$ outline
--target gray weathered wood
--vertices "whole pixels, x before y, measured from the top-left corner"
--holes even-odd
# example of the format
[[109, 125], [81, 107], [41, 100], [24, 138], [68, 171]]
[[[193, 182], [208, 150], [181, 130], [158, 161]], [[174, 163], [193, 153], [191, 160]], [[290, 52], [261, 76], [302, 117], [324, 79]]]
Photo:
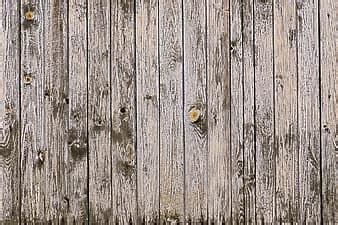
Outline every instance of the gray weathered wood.
[[208, 165], [207, 169], [208, 173], [208, 220], [217, 224], [224, 223], [231, 224], [231, 155], [230, 130], [230, 58], [230, 45], [229, 41], [230, 37], [229, 33], [230, 29], [229, 24], [229, 1], [217, 0], [208, 0], [206, 5], [207, 9], [207, 28], [206, 32], [207, 36], [207, 104], [208, 150]]
[[19, 83], [19, 56], [20, 52], [19, 45], [19, 23], [18, 25], [19, 12], [17, 3], [13, 1], [0, 1], [0, 8], [1, 15], [0, 20], [0, 224], [5, 223], [18, 223], [20, 214], [19, 209], [20, 205], [19, 194], [20, 189], [19, 164], [20, 155], [19, 142], [20, 138], [19, 133], [20, 122]]
[[89, 182], [89, 223], [108, 223], [111, 219], [112, 204], [111, 200], [112, 194], [112, 161], [111, 144], [112, 140], [111, 133], [111, 76], [110, 65], [111, 61], [110, 46], [110, 2], [102, 0], [96, 1], [88, 1], [88, 13], [87, 17], [88, 23], [88, 112], [88, 132]]
[[161, 222], [171, 223], [172, 222], [184, 222], [184, 168], [183, 123], [183, 69], [182, 62], [183, 58], [182, 33], [182, 0], [173, 0], [167, 1], [161, 0], [159, 3], [159, 26], [159, 37], [160, 83], [160, 210]]
[[63, 1], [53, 0], [43, 1], [43, 9], [44, 19], [40, 21], [43, 23], [44, 31], [43, 43], [44, 47], [43, 58], [43, 73], [40, 78], [43, 82], [43, 105], [41, 105], [44, 111], [43, 117], [45, 129], [42, 135], [42, 141], [44, 148], [40, 150], [40, 160], [45, 166], [45, 176], [42, 178], [45, 183], [45, 195], [42, 203], [46, 214], [44, 221], [51, 221], [56, 224], [64, 219], [67, 211], [65, 201], [66, 196], [65, 193], [66, 188], [65, 184], [66, 180], [64, 175], [67, 169], [66, 167], [65, 158], [68, 147], [67, 138], [68, 118], [67, 118], [69, 106], [68, 101], [67, 41], [67, 3]]
[[123, 224], [128, 224], [128, 222], [136, 223], [137, 219], [136, 196], [136, 143], [135, 120], [135, 96], [136, 92], [135, 85], [135, 58], [134, 1], [122, 0], [117, 1], [111, 1], [111, 51], [112, 75], [111, 79], [112, 101], [112, 181], [112, 203], [113, 217], [116, 223]]
[[232, 177], [231, 186], [231, 205], [232, 213], [231, 218], [233, 224], [244, 224], [244, 169], [244, 109], [243, 68], [243, 56], [242, 21], [243, 9], [241, 0], [230, 0], [230, 24], [231, 28], [230, 45], [230, 53], [231, 85], [231, 173]]
[[87, 22], [86, 24], [87, 11], [86, 0], [70, 0], [68, 8], [69, 13], [68, 18], [68, 69], [69, 76], [68, 93], [69, 97], [68, 130], [68, 147], [65, 160], [67, 164], [66, 183], [67, 188], [63, 199], [66, 206], [67, 216], [66, 223], [74, 223], [81, 224], [88, 219], [88, 181], [87, 166], [88, 147], [87, 124], [87, 72], [88, 68], [87, 63]]
[[44, 45], [43, 41], [44, 37], [43, 26], [44, 17], [43, 12], [43, 5], [42, 1], [33, 1], [23, 0], [21, 3], [21, 69], [20, 73], [21, 93], [21, 143], [21, 222], [43, 222], [46, 218], [46, 212], [44, 202], [46, 195], [46, 182], [45, 178], [48, 164], [45, 160], [45, 156], [47, 143], [46, 136], [45, 105], [44, 88], [45, 90], [44, 79]]
[[318, 55], [319, 51], [318, 46], [318, 1], [297, 1], [297, 13], [298, 21], [297, 25], [298, 31], [297, 35], [298, 41], [298, 103], [299, 139], [299, 175], [300, 195], [299, 199], [300, 205], [300, 214], [299, 223], [321, 224], [321, 208], [320, 153], [320, 113], [319, 90], [319, 59]]
[[298, 221], [299, 215], [299, 200], [298, 151], [298, 137], [297, 92], [297, 45], [296, 26], [297, 22], [296, 13], [296, 6], [295, 1], [274, 0], [274, 59], [275, 75], [274, 79], [275, 85], [275, 126], [276, 174], [276, 218], [278, 223], [290, 223]]
[[275, 164], [274, 141], [274, 94], [273, 47], [273, 15], [272, 0], [265, 0], [261, 1], [255, 1], [254, 6], [254, 45], [255, 59], [254, 63], [255, 71], [255, 114], [256, 160], [256, 215], [257, 223], [273, 223], [275, 219], [275, 194]]
[[207, 127], [207, 106], [206, 87], [207, 83], [206, 72], [206, 1], [193, 0], [183, 2], [184, 40], [184, 111], [185, 125], [184, 129], [185, 133], [185, 197], [186, 219], [195, 222], [202, 222], [207, 219], [207, 194], [208, 190], [207, 181]]
[[158, 1], [154, 0], [136, 0], [136, 66], [137, 108], [136, 112], [137, 118], [137, 178], [138, 214], [140, 221], [148, 223], [152, 222], [156, 223], [159, 219], [159, 128], [159, 74], [158, 51], [158, 25], [159, 21], [158, 16]]
[[338, 114], [337, 108], [336, 97], [335, 95], [338, 91], [335, 87], [335, 83], [337, 66], [335, 54], [337, 54], [335, 51], [336, 46], [334, 38], [336, 30], [334, 25], [337, 12], [335, 8], [336, 1], [330, 0], [320, 1], [320, 50], [320, 60], [321, 94], [320, 92], [321, 100], [321, 158], [322, 166], [321, 164], [322, 187], [322, 216], [324, 224], [333, 224], [338, 221], [335, 221], [335, 216], [337, 217], [338, 212], [335, 208], [335, 202], [338, 201], [337, 197], [335, 193], [337, 185], [335, 182], [335, 165], [337, 162], [335, 159], [335, 148], [336, 124], [337, 122], [335, 114]]
[[255, 83], [254, 60], [254, 7], [253, 0], [242, 2], [243, 12], [242, 38], [243, 42], [243, 80], [244, 98], [243, 102], [244, 106], [244, 126], [243, 130], [244, 134], [243, 146], [244, 152], [244, 204], [245, 208], [244, 212], [245, 216], [245, 223], [249, 223], [256, 224], [256, 175], [255, 154], [256, 150], [255, 141], [255, 115], [254, 111], [255, 97]]

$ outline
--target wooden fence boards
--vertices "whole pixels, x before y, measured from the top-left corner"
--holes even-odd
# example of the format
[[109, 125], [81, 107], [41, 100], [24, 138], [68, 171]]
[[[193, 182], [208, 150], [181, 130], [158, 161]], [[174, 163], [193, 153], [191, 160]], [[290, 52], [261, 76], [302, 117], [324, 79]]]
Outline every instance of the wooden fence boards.
[[297, 52], [297, 46], [296, 27], [297, 23], [296, 10], [296, 5], [294, 1], [282, 1], [276, 0], [274, 3], [273, 15], [274, 13], [274, 63], [275, 73], [274, 77], [275, 89], [275, 123], [276, 179], [276, 218], [277, 222], [290, 223], [297, 221], [299, 216], [299, 197], [298, 148], [298, 134], [297, 93], [298, 89], [297, 78]]
[[184, 147], [183, 124], [183, 47], [182, 33], [183, 29], [182, 0], [176, 0], [166, 1], [162, 0], [159, 3], [159, 19], [159, 43], [160, 75], [160, 128], [160, 209], [161, 222], [184, 222]]
[[98, 1], [80, 0], [58, 1], [23, 0], [13, 1], [4, 0], [0, 4], [0, 120], [0, 224], [22, 223], [33, 224], [82, 224], [86, 223], [129, 224], [209, 223], [242, 224], [288, 223], [333, 224], [337, 215], [335, 208], [336, 187], [336, 86], [334, 29], [336, 7], [333, 0], [314, 1], [304, 0], [291, 1], [271, 0], [169, 0], [138, 0]]
[[2, 15], [2, 19], [0, 19], [0, 191], [0, 224], [6, 221], [15, 223], [19, 222], [20, 214], [20, 203], [19, 199], [20, 183], [20, 147], [19, 143], [20, 139], [20, 93], [19, 66], [20, 62], [19, 53], [20, 55], [19, 30], [20, 24], [17, 22], [19, 18], [19, 11], [17, 3], [10, 1], [2, 1], [0, 4], [0, 11]]

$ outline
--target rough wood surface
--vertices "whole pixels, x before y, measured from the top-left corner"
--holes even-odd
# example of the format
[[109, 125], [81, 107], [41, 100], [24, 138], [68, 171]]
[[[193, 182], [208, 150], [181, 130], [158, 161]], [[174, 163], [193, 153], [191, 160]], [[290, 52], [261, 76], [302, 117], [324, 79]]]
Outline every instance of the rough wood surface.
[[136, 106], [137, 124], [137, 178], [138, 214], [140, 222], [149, 223], [158, 223], [159, 217], [159, 134], [159, 83], [158, 34], [158, 25], [159, 21], [158, 14], [158, 1], [154, 0], [136, 0], [136, 72], [137, 102]]
[[136, 194], [136, 142], [135, 119], [135, 96], [136, 92], [135, 85], [135, 40], [134, 1], [122, 0], [117, 1], [111, 1], [111, 61], [112, 75], [111, 79], [112, 101], [112, 138], [112, 209], [113, 217], [118, 224], [136, 223], [137, 219]]
[[185, 196], [186, 220], [193, 222], [202, 222], [207, 220], [207, 197], [208, 189], [207, 178], [208, 174], [207, 169], [208, 152], [207, 139], [207, 101], [206, 90], [207, 84], [206, 69], [207, 65], [206, 56], [206, 1], [194, 0], [183, 2], [183, 16], [184, 28], [183, 32], [184, 38], [184, 106], [185, 158]]
[[20, 52], [19, 45], [19, 25], [17, 21], [19, 17], [18, 5], [12, 1], [0, 1], [0, 8], [1, 15], [0, 22], [0, 224], [7, 222], [18, 223], [20, 216], [20, 201], [19, 196], [20, 186], [19, 160], [20, 158], [19, 137], [20, 118], [19, 87], [20, 89], [19, 70], [19, 56]]
[[335, 53], [337, 56], [336, 45], [334, 38], [334, 33], [337, 32], [334, 25], [337, 12], [335, 8], [336, 1], [328, 0], [320, 2], [319, 9], [320, 7], [320, 38], [320, 80], [321, 90], [320, 94], [321, 102], [321, 168], [322, 210], [323, 224], [333, 224], [338, 221], [334, 219], [337, 217], [338, 212], [335, 208], [335, 202], [338, 202], [336, 191], [337, 184], [335, 180], [335, 165], [337, 162], [335, 158], [335, 136], [337, 135], [336, 126], [338, 120], [335, 119], [338, 113], [337, 108], [337, 99], [335, 95], [338, 91], [335, 87], [335, 83], [337, 78], [337, 63]]
[[69, 119], [68, 132], [68, 149], [66, 153], [67, 172], [66, 177], [66, 192], [63, 200], [66, 206], [67, 216], [67, 223], [75, 223], [80, 224], [88, 220], [88, 176], [87, 172], [88, 168], [87, 162], [88, 158], [88, 145], [87, 122], [88, 115], [87, 112], [87, 102], [88, 98], [87, 87], [87, 72], [88, 68], [87, 61], [87, 22], [86, 24], [87, 11], [86, 0], [70, 0], [68, 7], [68, 64], [69, 82], [68, 86], [69, 104], [68, 121]]
[[275, 163], [274, 140], [274, 82], [273, 53], [273, 15], [272, 0], [255, 1], [254, 10], [254, 40], [255, 46], [254, 50], [255, 94], [255, 124], [256, 152], [255, 156], [256, 166], [256, 222], [260, 224], [265, 223], [273, 223], [275, 219]]
[[167, 1], [161, 0], [159, 3], [159, 18], [159, 48], [160, 70], [160, 210], [161, 222], [171, 223], [169, 222], [184, 223], [184, 168], [183, 123], [183, 67], [182, 62], [183, 58], [182, 21], [182, 0], [173, 0]]
[[233, 224], [244, 224], [244, 216], [245, 218], [244, 209], [244, 143], [244, 99], [243, 58], [243, 35], [242, 31], [243, 25], [243, 5], [241, 0], [231, 0], [230, 3], [230, 46], [230, 52], [231, 66], [230, 70], [231, 84], [230, 83], [231, 91], [231, 132], [231, 147], [230, 145], [231, 153], [231, 208], [231, 219]]
[[207, 170], [209, 175], [208, 180], [208, 220], [217, 224], [225, 223], [230, 225], [231, 221], [231, 166], [231, 161], [230, 122], [230, 61], [229, 54], [230, 56], [229, 17], [230, 13], [229, 8], [229, 1], [217, 0], [208, 0], [206, 5], [207, 9], [207, 28], [206, 32], [207, 54], [207, 117], [208, 136], [207, 138], [208, 144], [208, 165]]
[[299, 162], [298, 153], [298, 129], [297, 98], [298, 85], [297, 82], [297, 47], [296, 26], [297, 22], [296, 13], [296, 5], [294, 1], [285, 1], [275, 0], [273, 12], [274, 14], [274, 61], [275, 73], [274, 77], [275, 89], [275, 126], [276, 176], [276, 218], [278, 223], [292, 223], [296, 221], [299, 216], [299, 185], [298, 166]]
[[111, 58], [110, 43], [110, 2], [103, 0], [97, 1], [88, 1], [88, 13], [87, 17], [88, 35], [88, 124], [88, 138], [89, 182], [89, 223], [107, 223], [112, 220], [111, 216], [112, 206], [111, 202], [112, 194], [112, 173], [111, 169], [112, 165], [111, 141], [111, 77], [110, 62]]
[[320, 151], [321, 146], [320, 139], [321, 131], [320, 122], [320, 108], [319, 87], [320, 83], [319, 72], [319, 51], [318, 40], [319, 36], [318, 29], [318, 1], [297, 1], [297, 13], [298, 21], [297, 25], [298, 31], [297, 35], [298, 41], [298, 109], [299, 143], [299, 185], [300, 223], [321, 224], [321, 187], [320, 170], [321, 166]]
[[255, 145], [256, 141], [255, 136], [256, 132], [255, 127], [255, 83], [254, 60], [254, 7], [253, 0], [242, 2], [243, 11], [242, 22], [242, 36], [243, 42], [242, 46], [243, 50], [243, 80], [244, 98], [243, 102], [244, 106], [244, 126], [243, 130], [244, 134], [243, 146], [244, 152], [244, 212], [245, 218], [244, 222], [255, 224], [256, 222], [256, 170], [255, 159], [256, 147]]

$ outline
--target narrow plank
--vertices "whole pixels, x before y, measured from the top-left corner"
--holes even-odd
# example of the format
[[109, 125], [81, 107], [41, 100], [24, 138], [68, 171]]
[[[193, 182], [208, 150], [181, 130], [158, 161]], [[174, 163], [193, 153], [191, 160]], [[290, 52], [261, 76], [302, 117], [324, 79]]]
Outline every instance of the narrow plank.
[[30, 223], [45, 222], [46, 214], [44, 200], [47, 195], [45, 187], [46, 183], [45, 179], [47, 168], [47, 163], [45, 163], [46, 145], [46, 134], [45, 107], [44, 91], [45, 87], [44, 82], [44, 45], [43, 41], [44, 37], [44, 22], [43, 2], [38, 0], [35, 1], [21, 0], [21, 47], [21, 78], [21, 118], [22, 122], [21, 129], [21, 195], [21, 221], [24, 223]]
[[43, 108], [44, 106], [45, 131], [43, 143], [45, 144], [45, 152], [40, 152], [40, 157], [42, 157], [45, 165], [45, 191], [46, 195], [44, 199], [45, 221], [51, 221], [56, 224], [64, 219], [66, 214], [65, 195], [65, 177], [66, 169], [65, 158], [68, 147], [67, 138], [68, 119], [67, 118], [69, 105], [68, 104], [68, 91], [67, 50], [67, 3], [62, 1], [54, 0], [44, 1], [43, 9], [44, 15], [44, 26], [44, 49], [43, 60], [44, 66], [43, 81], [44, 101]]
[[335, 215], [338, 213], [335, 209], [335, 201], [337, 201], [335, 194], [335, 187], [338, 183], [335, 183], [335, 148], [336, 124], [336, 113], [337, 115], [336, 106], [336, 98], [335, 93], [338, 91], [335, 88], [335, 80], [337, 76], [336, 72], [335, 41], [334, 37], [335, 31], [335, 21], [336, 11], [334, 4], [338, 4], [331, 0], [325, 0], [320, 2], [320, 50], [320, 61], [321, 91], [320, 95], [321, 97], [321, 146], [321, 157], [322, 166], [321, 164], [322, 186], [322, 216], [324, 224], [335, 224]]
[[128, 224], [128, 221], [135, 225], [137, 220], [136, 195], [136, 153], [135, 108], [135, 56], [134, 1], [121, 0], [119, 1], [111, 1], [111, 50], [112, 76], [111, 80], [112, 98], [112, 178], [112, 202], [113, 216], [118, 224]]
[[275, 142], [276, 154], [276, 218], [279, 223], [293, 223], [298, 221], [299, 215], [299, 189], [298, 166], [298, 138], [297, 103], [297, 53], [296, 26], [297, 22], [296, 13], [296, 6], [295, 1], [291, 1], [274, 0], [274, 48], [275, 53], [274, 57], [275, 75], [275, 134], [276, 138]]
[[207, 169], [209, 174], [208, 179], [208, 221], [218, 224], [224, 223], [229, 224], [231, 223], [231, 170], [231, 158], [230, 121], [230, 57], [229, 12], [229, 1], [219, 0], [208, 0], [206, 5], [207, 9], [207, 57], [208, 61], [207, 66], [207, 100], [208, 152], [208, 165]]
[[185, 136], [185, 195], [186, 220], [193, 222], [203, 222], [207, 220], [207, 195], [208, 191], [207, 180], [207, 126], [207, 102], [206, 89], [207, 85], [206, 68], [206, 1], [191, 0], [193, 1], [183, 1], [184, 16], [183, 14], [184, 28], [184, 104], [185, 124], [184, 128]]
[[318, 37], [318, 1], [297, 1], [298, 33], [297, 35], [298, 41], [298, 85], [299, 89], [298, 94], [298, 104], [299, 142], [299, 164], [300, 206], [300, 217], [299, 223], [316, 224], [321, 224], [321, 194], [320, 171], [320, 113], [319, 90], [319, 76]]
[[138, 198], [137, 202], [139, 222], [150, 223], [158, 223], [159, 217], [159, 126], [159, 74], [158, 51], [158, 0], [137, 0], [136, 5], [136, 75], [137, 97], [137, 153], [137, 194]]
[[182, 0], [173, 0], [167, 1], [161, 0], [159, 3], [159, 30], [160, 84], [160, 177], [160, 210], [161, 222], [169, 223], [171, 222], [184, 223], [184, 166], [183, 119], [183, 65], [182, 61], [183, 57], [182, 34]]
[[243, 136], [244, 162], [244, 207], [245, 205], [244, 214], [245, 216], [244, 223], [255, 224], [256, 222], [256, 176], [255, 153], [256, 153], [255, 138], [256, 134], [255, 129], [255, 110], [254, 106], [255, 102], [255, 82], [254, 59], [254, 7], [253, 0], [249, 1], [242, 1], [243, 19], [242, 29], [243, 51], [242, 55], [243, 71], [243, 80], [244, 98], [243, 102], [244, 106], [244, 126], [243, 130], [244, 134]]
[[87, 163], [88, 157], [88, 147], [87, 120], [88, 116], [87, 111], [87, 102], [88, 98], [87, 87], [87, 22], [86, 24], [87, 9], [86, 0], [70, 0], [68, 4], [68, 62], [68, 69], [69, 76], [68, 80], [69, 92], [69, 111], [67, 117], [69, 122], [68, 129], [68, 149], [66, 152], [67, 171], [65, 175], [66, 189], [64, 201], [67, 211], [66, 223], [81, 224], [88, 220], [88, 167]]
[[20, 52], [19, 45], [19, 23], [18, 25], [19, 12], [17, 3], [12, 1], [2, 1], [0, 4], [0, 11], [2, 15], [0, 21], [0, 191], [0, 224], [5, 223], [18, 223], [20, 214], [19, 209], [19, 187], [19, 159], [20, 155], [19, 142], [20, 116], [19, 87], [19, 56]]
[[231, 207], [232, 217], [231, 224], [244, 224], [244, 181], [244, 110], [244, 92], [243, 85], [244, 87], [243, 72], [243, 39], [242, 32], [243, 18], [242, 20], [243, 12], [243, 5], [242, 0], [230, 0], [230, 50], [231, 90], [231, 135], [231, 179]]
[[274, 97], [273, 50], [273, 15], [272, 0], [261, 0], [254, 3], [254, 22], [255, 66], [255, 125], [256, 133], [255, 132], [256, 141], [256, 214], [257, 223], [261, 224], [266, 223], [270, 224], [274, 222], [275, 216], [274, 204], [275, 183], [275, 165], [274, 142]]
[[111, 219], [112, 175], [111, 166], [112, 168], [111, 139], [111, 97], [110, 44], [110, 2], [103, 0], [97, 1], [88, 1], [88, 13], [87, 17], [88, 23], [88, 133], [89, 141], [88, 140], [89, 160], [89, 223], [108, 223]]

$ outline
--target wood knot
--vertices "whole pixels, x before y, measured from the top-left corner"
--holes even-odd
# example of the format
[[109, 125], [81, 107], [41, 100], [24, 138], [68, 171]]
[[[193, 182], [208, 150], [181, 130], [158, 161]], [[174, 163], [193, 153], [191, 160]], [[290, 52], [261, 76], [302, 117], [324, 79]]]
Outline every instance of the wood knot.
[[195, 123], [199, 121], [201, 117], [201, 111], [198, 109], [194, 107], [190, 109], [189, 114], [189, 118], [191, 123]]
[[45, 159], [43, 151], [39, 150], [36, 156], [36, 160], [35, 158], [36, 162], [36, 165], [39, 167], [41, 167], [44, 162], [44, 157]]
[[119, 110], [121, 114], [123, 114], [127, 112], [127, 111], [126, 107], [121, 107]]
[[29, 21], [33, 21], [35, 19], [35, 15], [33, 11], [30, 10], [26, 12], [25, 15], [25, 20]]
[[30, 74], [25, 74], [24, 77], [23, 81], [25, 85], [30, 85], [32, 83], [33, 79], [32, 75]]

